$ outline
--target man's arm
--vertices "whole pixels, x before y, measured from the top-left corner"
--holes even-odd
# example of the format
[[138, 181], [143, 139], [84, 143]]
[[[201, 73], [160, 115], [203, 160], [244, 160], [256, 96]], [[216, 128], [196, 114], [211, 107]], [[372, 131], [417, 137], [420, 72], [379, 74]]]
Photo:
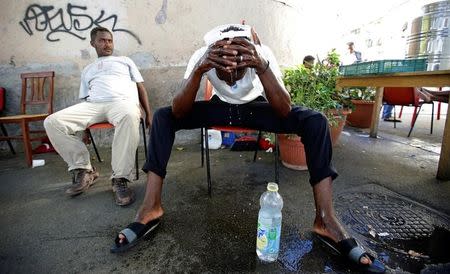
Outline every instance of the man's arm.
[[181, 118], [182, 117], [191, 110], [193, 103], [195, 100], [200, 84], [203, 73], [199, 69], [194, 69], [188, 79], [184, 80], [181, 88], [177, 93], [174, 98], [172, 102], [172, 111], [173, 115], [177, 118]]
[[147, 92], [143, 83], [144, 82], [138, 82], [140, 83], [136, 83], [138, 91], [138, 93], [139, 101], [145, 113], [145, 120], [146, 126], [147, 128], [151, 126], [152, 120], [152, 114], [147, 95]]
[[[262, 67], [256, 68], [257, 73], [264, 88], [267, 99], [274, 110], [282, 117], [287, 117], [291, 110], [291, 103], [290, 96], [286, 89], [279, 82], [268, 64]], [[263, 64], [265, 62], [260, 62]]]

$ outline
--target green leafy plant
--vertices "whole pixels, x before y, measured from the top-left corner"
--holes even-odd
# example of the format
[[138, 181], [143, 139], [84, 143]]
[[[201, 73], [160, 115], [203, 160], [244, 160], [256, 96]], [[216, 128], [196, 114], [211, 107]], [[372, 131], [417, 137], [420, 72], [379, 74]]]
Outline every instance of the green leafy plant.
[[336, 89], [336, 81], [339, 74], [339, 56], [334, 49], [328, 53], [326, 60], [320, 60], [310, 69], [300, 65], [290, 68], [284, 69], [284, 76], [283, 80], [285, 85], [291, 96], [291, 99], [294, 104], [304, 106], [317, 111], [324, 113], [332, 125], [336, 123], [337, 119], [336, 114], [340, 115], [340, 110], [349, 107], [351, 104], [349, 98], [345, 96], [342, 92]]
[[344, 96], [349, 99], [355, 100], [372, 101], [374, 100], [376, 90], [374, 88], [370, 87], [360, 87], [356, 88], [348, 88], [343, 90], [343, 96]]

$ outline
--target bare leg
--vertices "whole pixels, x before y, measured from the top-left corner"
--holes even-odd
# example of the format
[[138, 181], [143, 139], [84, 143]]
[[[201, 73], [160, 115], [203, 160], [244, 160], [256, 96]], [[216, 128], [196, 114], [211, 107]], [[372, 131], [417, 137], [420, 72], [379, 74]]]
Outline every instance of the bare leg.
[[[145, 195], [144, 200], [135, 218], [135, 221], [140, 223], [145, 224], [152, 220], [156, 219], [162, 216], [164, 212], [162, 208], [161, 201], [161, 196], [163, 180], [161, 177], [150, 171], [149, 170], [147, 177], [147, 183]], [[124, 234], [120, 234], [119, 236], [121, 244], [125, 238]]]
[[[313, 231], [318, 234], [329, 238], [336, 242], [340, 241], [344, 239], [349, 238], [348, 234], [340, 223], [335, 214], [332, 199], [332, 181], [331, 177], [327, 177], [315, 185], [313, 187], [314, 198], [315, 200], [316, 214], [314, 223], [313, 227]], [[361, 263], [366, 264], [370, 264], [371, 260], [367, 257], [361, 257]]]

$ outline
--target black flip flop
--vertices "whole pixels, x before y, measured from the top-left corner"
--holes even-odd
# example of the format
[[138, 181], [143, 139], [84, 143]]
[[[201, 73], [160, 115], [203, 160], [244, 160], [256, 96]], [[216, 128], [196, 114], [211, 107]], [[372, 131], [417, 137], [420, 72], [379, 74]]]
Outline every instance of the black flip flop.
[[[342, 240], [336, 243], [329, 238], [315, 233], [318, 239], [322, 241], [326, 245], [339, 255], [343, 257], [353, 264], [352, 266], [361, 272], [366, 273], [385, 273], [386, 269], [383, 263], [367, 252], [359, 245], [354, 238], [350, 238]], [[364, 256], [368, 257], [372, 262], [371, 264], [362, 264], [360, 260]]]
[[[142, 239], [147, 236], [155, 229], [159, 226], [162, 219], [158, 218], [153, 220], [146, 224], [143, 224], [138, 222], [134, 222], [130, 224], [126, 228], [119, 232], [118, 236], [116, 237], [114, 246], [110, 248], [111, 253], [119, 253], [124, 252], [134, 246]], [[120, 243], [119, 235], [122, 234], [125, 236], [124, 243]]]
[[387, 118], [382, 119], [387, 122], [392, 122], [401, 123], [402, 121], [398, 119], [391, 117]]

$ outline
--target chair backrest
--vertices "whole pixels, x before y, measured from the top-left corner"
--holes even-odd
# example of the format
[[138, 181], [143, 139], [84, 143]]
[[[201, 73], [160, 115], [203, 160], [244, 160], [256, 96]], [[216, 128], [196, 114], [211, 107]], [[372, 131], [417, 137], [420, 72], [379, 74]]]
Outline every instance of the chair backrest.
[[383, 97], [383, 101], [390, 105], [419, 106], [419, 95], [415, 88], [413, 87], [385, 87], [384, 90]]
[[45, 112], [40, 112], [49, 114], [53, 113], [53, 105], [54, 83], [54, 78], [55, 74], [54, 71], [49, 71], [45, 72], [21, 73], [22, 85], [21, 110], [21, 114], [30, 114], [29, 111], [37, 105], [43, 105], [46, 107]]
[[0, 112], [2, 112], [4, 108], [5, 104], [5, 89], [2, 87], [0, 87]]

